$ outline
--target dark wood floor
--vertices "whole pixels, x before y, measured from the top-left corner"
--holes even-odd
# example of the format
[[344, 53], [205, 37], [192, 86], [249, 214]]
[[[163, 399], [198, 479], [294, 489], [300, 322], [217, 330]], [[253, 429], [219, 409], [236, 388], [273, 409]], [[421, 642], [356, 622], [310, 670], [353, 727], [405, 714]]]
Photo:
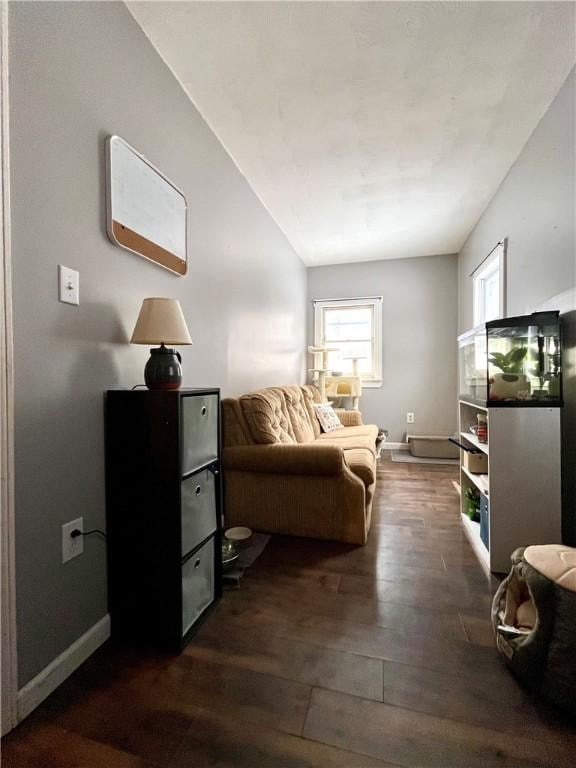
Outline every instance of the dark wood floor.
[[453, 466], [380, 463], [378, 492], [369, 544], [362, 548], [277, 537], [247, 575], [239, 591], [228, 593], [184, 654], [176, 658], [103, 648], [5, 741], [2, 758], [5, 768], [208, 768], [384, 768], [391, 765], [417, 768], [576, 767], [576, 732], [572, 726], [525, 695], [501, 664], [493, 646], [488, 617], [493, 585], [484, 575], [460, 529]]

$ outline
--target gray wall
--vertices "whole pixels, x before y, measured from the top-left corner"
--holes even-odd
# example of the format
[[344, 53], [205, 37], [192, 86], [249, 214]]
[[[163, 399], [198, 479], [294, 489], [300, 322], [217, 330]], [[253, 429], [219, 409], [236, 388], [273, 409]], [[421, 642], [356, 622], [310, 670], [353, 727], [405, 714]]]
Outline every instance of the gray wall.
[[[216, 385], [226, 394], [238, 394], [255, 387], [302, 381], [305, 337], [305, 268], [126, 9], [120, 3], [10, 3], [11, 146], [16, 398], [16, 519], [19, 684], [28, 681], [106, 613], [105, 546], [97, 536], [86, 539], [84, 556], [61, 565], [61, 524], [81, 515], [87, 528], [104, 526], [103, 390], [141, 383], [148, 349], [127, 345], [143, 297], [170, 296], [180, 298], [195, 345], [182, 349], [186, 386]], [[183, 189], [189, 201], [189, 274], [185, 280], [110, 244], [104, 230], [104, 138], [111, 133], [121, 134]], [[71, 307], [57, 302], [57, 266], [60, 262], [80, 271], [80, 307]]]
[[564, 335], [564, 380], [566, 404], [563, 413], [563, 460], [564, 526], [565, 540], [576, 544], [576, 265], [575, 138], [576, 134], [575, 115], [576, 76], [573, 70], [521, 153], [463, 247], [459, 260], [459, 326], [461, 332], [472, 326], [472, 279], [468, 276], [501, 238], [508, 237], [507, 274], [507, 315], [530, 313], [542, 309], [566, 309]]
[[[383, 295], [383, 387], [364, 389], [360, 405], [365, 421], [390, 429], [390, 441], [400, 441], [407, 430], [414, 434], [452, 434], [456, 428], [456, 358], [458, 266], [456, 255], [436, 256], [317, 267], [308, 269], [308, 342], [313, 342], [313, 308], [311, 303], [314, 299], [355, 297]], [[406, 411], [415, 411], [414, 425], [406, 425]]]
[[512, 315], [532, 312], [543, 302], [576, 285], [574, 170], [575, 166], [575, 100], [576, 78], [573, 70], [521, 153], [461, 250], [459, 261], [459, 328], [462, 333], [473, 325], [473, 282], [469, 275], [503, 237], [508, 237], [507, 276], [507, 314]]

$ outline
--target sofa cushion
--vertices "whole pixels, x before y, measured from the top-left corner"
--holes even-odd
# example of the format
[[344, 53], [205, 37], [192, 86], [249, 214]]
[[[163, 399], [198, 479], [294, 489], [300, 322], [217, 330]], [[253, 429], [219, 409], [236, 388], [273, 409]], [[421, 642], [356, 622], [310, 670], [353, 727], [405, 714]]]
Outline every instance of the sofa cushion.
[[345, 461], [353, 473], [363, 481], [366, 487], [375, 482], [376, 476], [376, 467], [375, 448], [374, 441], [371, 436], [345, 436], [336, 437], [334, 436], [345, 431], [346, 430], [339, 430], [328, 434], [324, 436], [331, 439], [319, 439], [314, 442], [319, 445], [331, 445], [341, 448], [344, 452]]
[[264, 389], [242, 396], [239, 400], [251, 434], [256, 443], [261, 444], [296, 443], [294, 432], [288, 414], [284, 396], [279, 389]]
[[341, 408], [335, 408], [335, 411], [339, 418], [343, 426], [349, 427], [354, 426], [363, 426], [362, 416], [361, 412], [357, 410], [348, 410]]
[[362, 440], [369, 439], [374, 447], [378, 431], [378, 427], [374, 425], [363, 425], [361, 426], [346, 427], [327, 433], [323, 433], [316, 439], [323, 440], [333, 440], [336, 438], [343, 438], [350, 439], [359, 438]]
[[308, 443], [313, 441], [316, 437], [313, 427], [307, 400], [310, 398], [300, 386], [288, 386], [280, 388], [285, 400], [288, 415], [296, 441], [299, 443]]
[[344, 454], [345, 460], [351, 471], [364, 482], [366, 488], [376, 482], [376, 463], [374, 455], [370, 449], [364, 448], [344, 448]]
[[[343, 450], [356, 448], [370, 451], [375, 458], [376, 450], [374, 442], [369, 436], [358, 436], [354, 437], [338, 436], [339, 437], [334, 436], [329, 440], [319, 439], [314, 441], [320, 445], [333, 445], [343, 449]], [[329, 434], [335, 436], [335, 432]]]

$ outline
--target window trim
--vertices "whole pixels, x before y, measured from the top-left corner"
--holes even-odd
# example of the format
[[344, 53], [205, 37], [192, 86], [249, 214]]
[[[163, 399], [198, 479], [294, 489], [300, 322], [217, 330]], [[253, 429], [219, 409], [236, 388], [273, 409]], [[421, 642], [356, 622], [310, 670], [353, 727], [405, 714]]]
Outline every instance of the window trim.
[[362, 386], [368, 388], [377, 388], [382, 386], [382, 342], [383, 338], [382, 317], [383, 296], [373, 296], [369, 297], [328, 299], [313, 299], [314, 317], [314, 342], [317, 347], [324, 344], [322, 333], [322, 323], [323, 309], [335, 307], [335, 308], [361, 306], [371, 306], [373, 310], [374, 323], [373, 332], [373, 376], [369, 378], [361, 378]]
[[507, 250], [507, 237], [499, 242], [473, 271], [470, 275], [473, 280], [473, 323], [474, 327], [485, 323], [484, 284], [485, 276], [497, 270], [499, 274], [499, 311], [496, 317], [491, 319], [501, 319], [506, 317], [506, 272]]

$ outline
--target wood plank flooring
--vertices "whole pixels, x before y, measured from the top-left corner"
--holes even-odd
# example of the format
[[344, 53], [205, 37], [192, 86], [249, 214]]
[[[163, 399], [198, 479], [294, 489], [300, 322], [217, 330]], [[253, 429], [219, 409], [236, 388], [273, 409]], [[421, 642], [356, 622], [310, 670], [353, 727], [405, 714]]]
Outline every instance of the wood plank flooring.
[[98, 652], [25, 722], [3, 741], [2, 764], [6, 768], [346, 768], [575, 768], [576, 728], [559, 714], [530, 698], [506, 671], [494, 649], [489, 621], [490, 601], [496, 582], [484, 574], [460, 529], [454, 467], [439, 465], [396, 464], [385, 458], [380, 462], [373, 525], [368, 545], [358, 548], [333, 543], [275, 537], [236, 591], [228, 593], [181, 657], [171, 657], [153, 652], [129, 651], [107, 646]]

